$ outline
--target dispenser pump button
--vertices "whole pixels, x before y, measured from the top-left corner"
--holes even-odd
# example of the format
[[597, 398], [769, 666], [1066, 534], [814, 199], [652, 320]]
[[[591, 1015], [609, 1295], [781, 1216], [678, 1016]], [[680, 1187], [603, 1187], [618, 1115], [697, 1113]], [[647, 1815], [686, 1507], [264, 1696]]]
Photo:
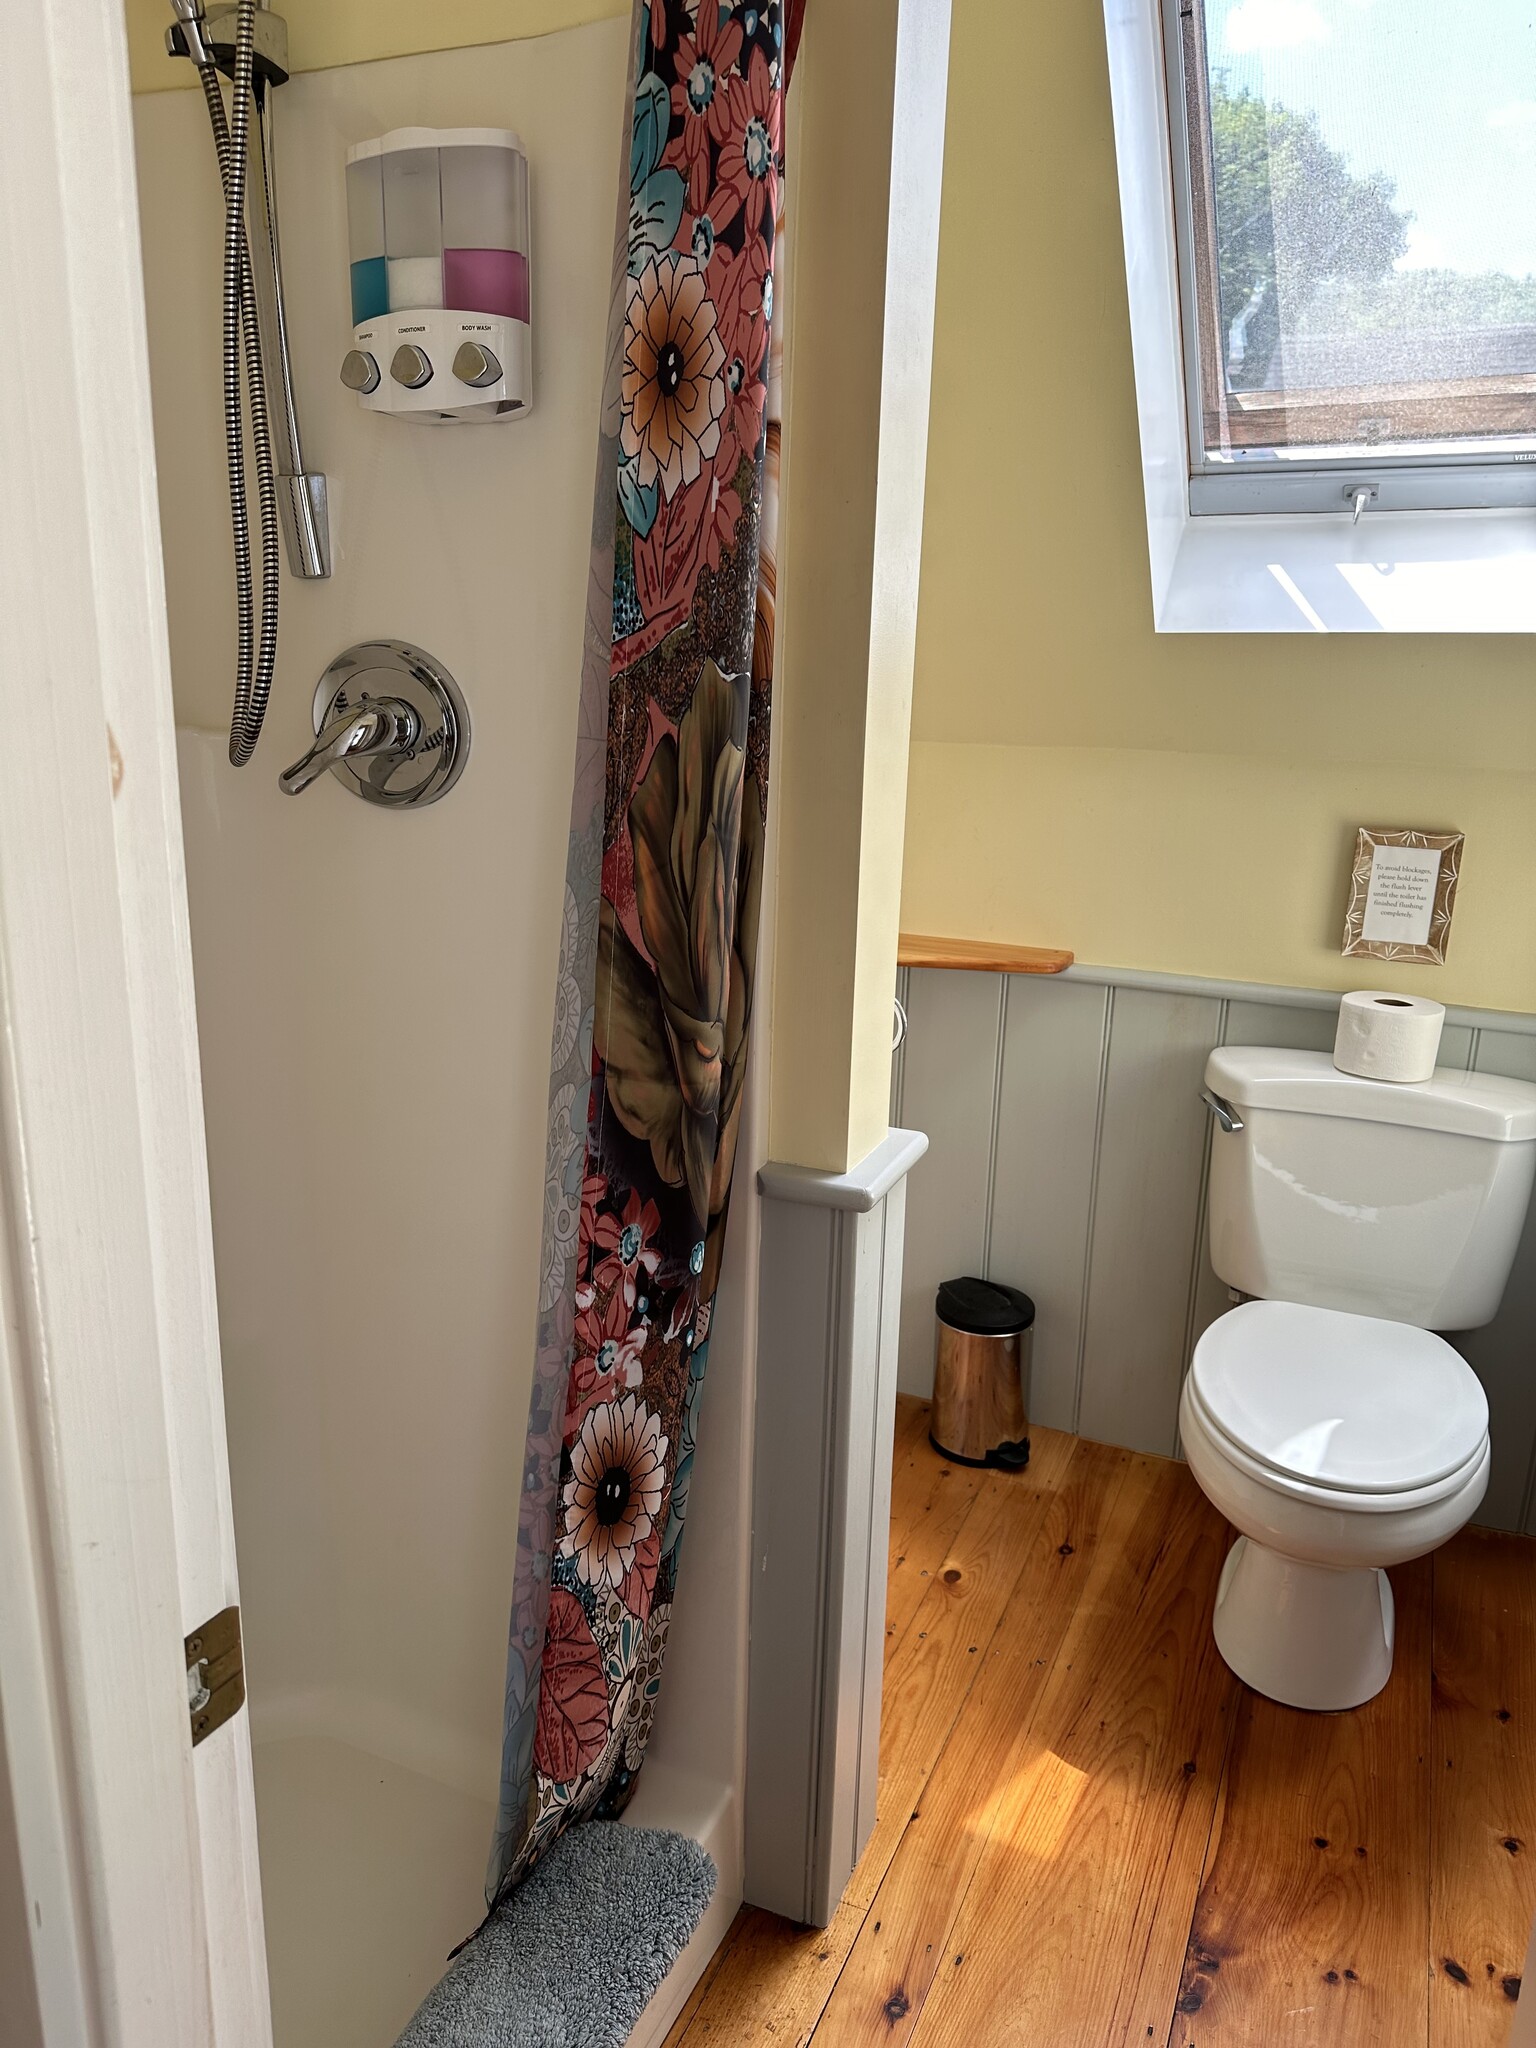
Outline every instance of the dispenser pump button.
[[500, 381], [503, 373], [499, 360], [489, 349], [478, 343], [466, 341], [457, 350], [453, 363], [453, 371], [456, 378], [467, 385], [476, 388], [488, 387]]
[[345, 355], [339, 376], [345, 387], [359, 394], [369, 394], [380, 384], [380, 374], [377, 362], [371, 353], [353, 348]]
[[391, 377], [399, 384], [410, 389], [420, 388], [430, 381], [433, 375], [432, 364], [424, 351], [415, 345], [403, 344], [396, 350], [391, 362]]

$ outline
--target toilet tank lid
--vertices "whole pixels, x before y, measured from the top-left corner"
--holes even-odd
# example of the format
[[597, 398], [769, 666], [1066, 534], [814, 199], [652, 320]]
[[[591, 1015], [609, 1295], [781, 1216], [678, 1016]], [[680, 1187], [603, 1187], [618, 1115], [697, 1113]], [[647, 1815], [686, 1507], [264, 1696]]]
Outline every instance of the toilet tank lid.
[[1377, 1122], [1506, 1142], [1529, 1142], [1536, 1138], [1536, 1084], [1501, 1076], [1439, 1068], [1423, 1083], [1395, 1083], [1341, 1073], [1327, 1053], [1270, 1047], [1218, 1047], [1210, 1053], [1205, 1072], [1206, 1086], [1239, 1109], [1272, 1109]]

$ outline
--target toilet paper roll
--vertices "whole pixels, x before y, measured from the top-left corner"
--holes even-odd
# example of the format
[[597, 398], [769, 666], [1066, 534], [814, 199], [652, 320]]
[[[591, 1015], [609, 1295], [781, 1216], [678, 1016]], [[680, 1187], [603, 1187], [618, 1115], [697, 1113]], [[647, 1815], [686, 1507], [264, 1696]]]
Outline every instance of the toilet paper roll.
[[1342, 1072], [1384, 1081], [1408, 1083], [1427, 1081], [1434, 1072], [1445, 1018], [1445, 1006], [1433, 1000], [1378, 991], [1354, 991], [1342, 997], [1332, 1062]]

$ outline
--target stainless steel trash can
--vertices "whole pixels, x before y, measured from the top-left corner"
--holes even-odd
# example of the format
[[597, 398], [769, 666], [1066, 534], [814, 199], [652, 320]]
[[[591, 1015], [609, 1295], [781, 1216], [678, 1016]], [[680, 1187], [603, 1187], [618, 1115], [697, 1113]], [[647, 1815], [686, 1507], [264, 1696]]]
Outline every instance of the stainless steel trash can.
[[974, 1277], [964, 1277], [944, 1282], [938, 1290], [935, 1376], [929, 1435], [935, 1449], [956, 1462], [1018, 1470], [1029, 1460], [1027, 1402], [1034, 1305], [1019, 1289]]

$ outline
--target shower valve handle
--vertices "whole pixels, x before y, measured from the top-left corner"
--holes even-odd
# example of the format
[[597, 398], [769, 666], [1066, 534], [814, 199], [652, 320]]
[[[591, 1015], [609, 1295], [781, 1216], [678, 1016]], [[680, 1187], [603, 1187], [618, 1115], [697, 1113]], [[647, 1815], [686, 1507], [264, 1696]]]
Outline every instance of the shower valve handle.
[[309, 752], [278, 778], [281, 789], [297, 795], [328, 770], [343, 788], [377, 806], [397, 810], [436, 802], [455, 785], [466, 764], [470, 742], [470, 718], [464, 696], [453, 676], [435, 657], [413, 643], [391, 638], [356, 643], [334, 658], [318, 681], [312, 704], [312, 724], [317, 737]]
[[335, 765], [362, 757], [383, 755], [402, 760], [413, 753], [421, 737], [422, 721], [414, 707], [399, 697], [364, 698], [360, 704], [342, 711], [327, 722], [306, 754], [278, 777], [282, 792], [297, 796]]

